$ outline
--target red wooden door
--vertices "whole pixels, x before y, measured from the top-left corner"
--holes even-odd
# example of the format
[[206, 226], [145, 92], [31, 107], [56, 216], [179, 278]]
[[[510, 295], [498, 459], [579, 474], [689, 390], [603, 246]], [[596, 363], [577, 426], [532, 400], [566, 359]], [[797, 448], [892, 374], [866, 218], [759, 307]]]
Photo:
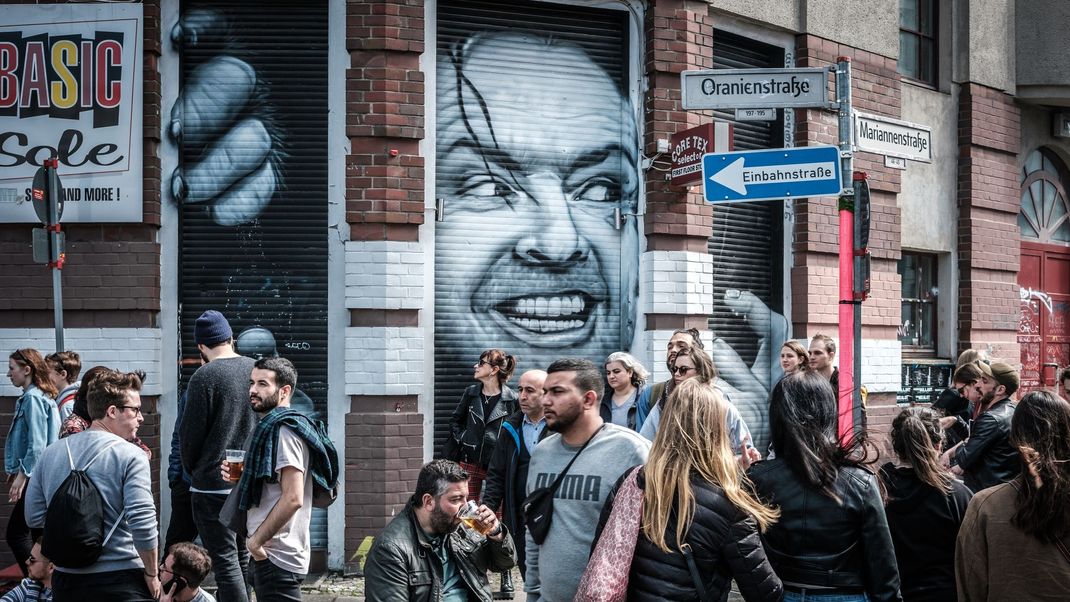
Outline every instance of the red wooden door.
[[1021, 265], [1018, 277], [1021, 300], [1021, 314], [1018, 332], [1018, 340], [1021, 350], [1022, 371], [1021, 376], [1023, 393], [1039, 387], [1054, 386], [1058, 369], [1070, 365], [1070, 248], [1023, 241], [1021, 245]]

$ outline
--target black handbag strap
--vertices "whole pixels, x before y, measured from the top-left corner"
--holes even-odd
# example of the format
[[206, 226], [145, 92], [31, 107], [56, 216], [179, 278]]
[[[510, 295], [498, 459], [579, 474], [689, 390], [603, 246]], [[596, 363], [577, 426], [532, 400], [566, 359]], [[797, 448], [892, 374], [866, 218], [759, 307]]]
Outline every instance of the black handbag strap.
[[579, 456], [600, 432], [606, 427], [604, 423], [584, 444], [576, 453], [566, 466], [557, 477], [550, 487], [551, 493], [555, 494], [572, 465], [577, 460]]
[[700, 601], [706, 602], [708, 598], [707, 592], [704, 585], [693, 556], [690, 544], [685, 543], [678, 546], [686, 561]]

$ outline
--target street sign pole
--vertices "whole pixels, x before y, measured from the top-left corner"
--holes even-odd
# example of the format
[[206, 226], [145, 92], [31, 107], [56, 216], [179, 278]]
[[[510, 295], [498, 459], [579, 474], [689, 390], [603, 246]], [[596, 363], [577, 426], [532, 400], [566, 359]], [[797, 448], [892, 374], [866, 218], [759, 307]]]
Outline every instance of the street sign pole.
[[62, 193], [57, 171], [58, 167], [58, 158], [45, 159], [45, 165], [47, 172], [47, 188], [48, 222], [46, 226], [48, 230], [49, 252], [49, 268], [52, 273], [56, 351], [65, 351], [64, 338], [62, 288], [61, 272], [65, 255], [61, 249], [60, 234], [60, 221], [61, 217], [59, 204]]
[[862, 404], [855, 381], [860, 372], [860, 355], [858, 347], [860, 336], [860, 321], [857, 340], [855, 327], [856, 305], [854, 294], [854, 194], [851, 143], [852, 139], [851, 92], [851, 70], [849, 57], [838, 57], [836, 71], [836, 101], [838, 113], [838, 136], [841, 166], [841, 194], [839, 200], [839, 322], [840, 357], [837, 398], [839, 419], [838, 432], [841, 442], [851, 437], [855, 429], [854, 418], [855, 408]]

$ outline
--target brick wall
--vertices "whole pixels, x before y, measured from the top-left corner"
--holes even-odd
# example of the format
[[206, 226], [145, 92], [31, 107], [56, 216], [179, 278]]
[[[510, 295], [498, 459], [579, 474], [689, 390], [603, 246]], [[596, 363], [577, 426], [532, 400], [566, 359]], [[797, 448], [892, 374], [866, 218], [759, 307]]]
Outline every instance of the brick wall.
[[[142, 224], [63, 224], [67, 246], [66, 262], [62, 273], [64, 320], [66, 347], [81, 353], [85, 351], [90, 361], [128, 370], [140, 368], [150, 373], [143, 401], [145, 421], [139, 433], [153, 452], [153, 492], [159, 509], [159, 420], [156, 410], [159, 388], [159, 331], [155, 328], [160, 307], [160, 246], [156, 238], [161, 216], [160, 125], [160, 80], [158, 67], [161, 51], [160, 0], [144, 0], [143, 93]], [[0, 271], [9, 285], [0, 290], [0, 339], [6, 354], [17, 347], [31, 347], [51, 351], [55, 348], [51, 274], [46, 267], [32, 261], [31, 224], [0, 224]], [[0, 446], [5, 441], [18, 392], [5, 380], [0, 387]], [[5, 528], [11, 507], [5, 494], [0, 503], [0, 529]], [[0, 564], [14, 562], [6, 545], [0, 544]], [[155, 347], [141, 347], [148, 337], [155, 337]], [[121, 349], [119, 345], [126, 335], [133, 344]], [[2, 0], [0, 4], [25, 4], [17, 1]]]
[[[875, 370], [881, 363], [892, 361], [898, 375], [899, 356], [892, 359], [890, 352], [898, 349], [896, 330], [900, 315], [900, 281], [896, 268], [900, 253], [900, 214], [895, 200], [901, 189], [900, 171], [885, 167], [881, 156], [858, 151], [854, 156], [853, 170], [868, 173], [871, 192], [870, 250], [872, 254], [871, 296], [862, 306], [863, 336], [861, 350], [863, 369], [858, 382], [873, 391], [867, 403], [867, 428], [874, 434], [886, 432], [895, 409], [890, 373]], [[837, 198], [823, 197], [796, 201], [795, 264], [791, 272], [793, 324], [796, 336], [811, 335], [820, 332], [838, 339], [838, 260], [839, 222]], [[867, 52], [811, 35], [799, 35], [796, 40], [798, 67], [824, 67], [834, 64], [839, 56], [850, 58], [852, 73], [852, 106], [859, 111], [899, 118], [901, 111], [901, 82], [894, 59]], [[838, 144], [837, 121], [835, 113], [814, 109], [796, 110], [796, 145]]]
[[1021, 362], [1016, 337], [1020, 307], [1016, 283], [1020, 251], [1020, 234], [1016, 219], [1019, 209], [1018, 154], [1020, 132], [1019, 111], [1011, 96], [975, 83], [962, 85], [959, 109], [959, 243], [960, 301], [958, 316], [960, 351], [967, 348], [986, 348], [992, 356], [1016, 365]]
[[425, 88], [420, 63], [424, 49], [424, 4], [422, 0], [350, 0], [346, 6], [346, 33], [350, 64], [346, 74], [346, 132], [351, 150], [346, 163], [346, 214], [351, 241], [346, 244], [346, 305], [351, 317], [346, 333], [346, 392], [352, 405], [346, 417], [345, 462], [345, 556], [348, 568], [358, 568], [360, 559], [353, 556], [365, 538], [375, 536], [400, 509], [413, 490], [423, 458], [424, 417], [419, 412], [420, 393], [429, 373], [423, 366], [425, 335], [419, 321], [424, 297], [424, 256], [419, 240], [419, 226], [424, 223], [425, 160], [419, 149], [425, 134]]

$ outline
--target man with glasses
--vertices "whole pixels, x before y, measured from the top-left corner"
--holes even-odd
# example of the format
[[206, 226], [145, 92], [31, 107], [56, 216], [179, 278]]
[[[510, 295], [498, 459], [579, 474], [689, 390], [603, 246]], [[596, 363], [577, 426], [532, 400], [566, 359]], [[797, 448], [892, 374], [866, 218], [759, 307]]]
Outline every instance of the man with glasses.
[[135, 437], [143, 419], [140, 394], [141, 380], [137, 374], [108, 370], [95, 378], [89, 386], [87, 405], [92, 422], [89, 428], [47, 448], [40, 458], [26, 497], [26, 519], [29, 527], [49, 529], [46, 518], [48, 507], [56, 492], [72, 471], [72, 462], [80, 470], [84, 470], [99, 492], [103, 502], [102, 515], [105, 532], [111, 535], [105, 539], [97, 561], [86, 567], [71, 568], [57, 565], [52, 577], [53, 596], [56, 601], [75, 600], [149, 602], [160, 598], [160, 584], [157, 571], [157, 520], [151, 485], [151, 468], [145, 453], [126, 442]]
[[159, 602], [216, 602], [216, 598], [199, 587], [211, 570], [211, 559], [204, 548], [188, 542], [180, 542], [168, 548], [167, 555], [159, 567], [162, 595]]
[[226, 449], [242, 449], [254, 427], [256, 419], [249, 401], [248, 386], [254, 363], [253, 359], [238, 355], [235, 350], [233, 332], [226, 318], [219, 311], [207, 310], [196, 321], [195, 342], [206, 363], [193, 374], [187, 388], [187, 397], [179, 430], [182, 467], [191, 478], [190, 495], [194, 521], [203, 544], [211, 556], [213, 571], [218, 588], [217, 595], [222, 602], [248, 602], [247, 575], [249, 556], [244, 543], [219, 517], [224, 503], [234, 484], [223, 480], [219, 471]]

